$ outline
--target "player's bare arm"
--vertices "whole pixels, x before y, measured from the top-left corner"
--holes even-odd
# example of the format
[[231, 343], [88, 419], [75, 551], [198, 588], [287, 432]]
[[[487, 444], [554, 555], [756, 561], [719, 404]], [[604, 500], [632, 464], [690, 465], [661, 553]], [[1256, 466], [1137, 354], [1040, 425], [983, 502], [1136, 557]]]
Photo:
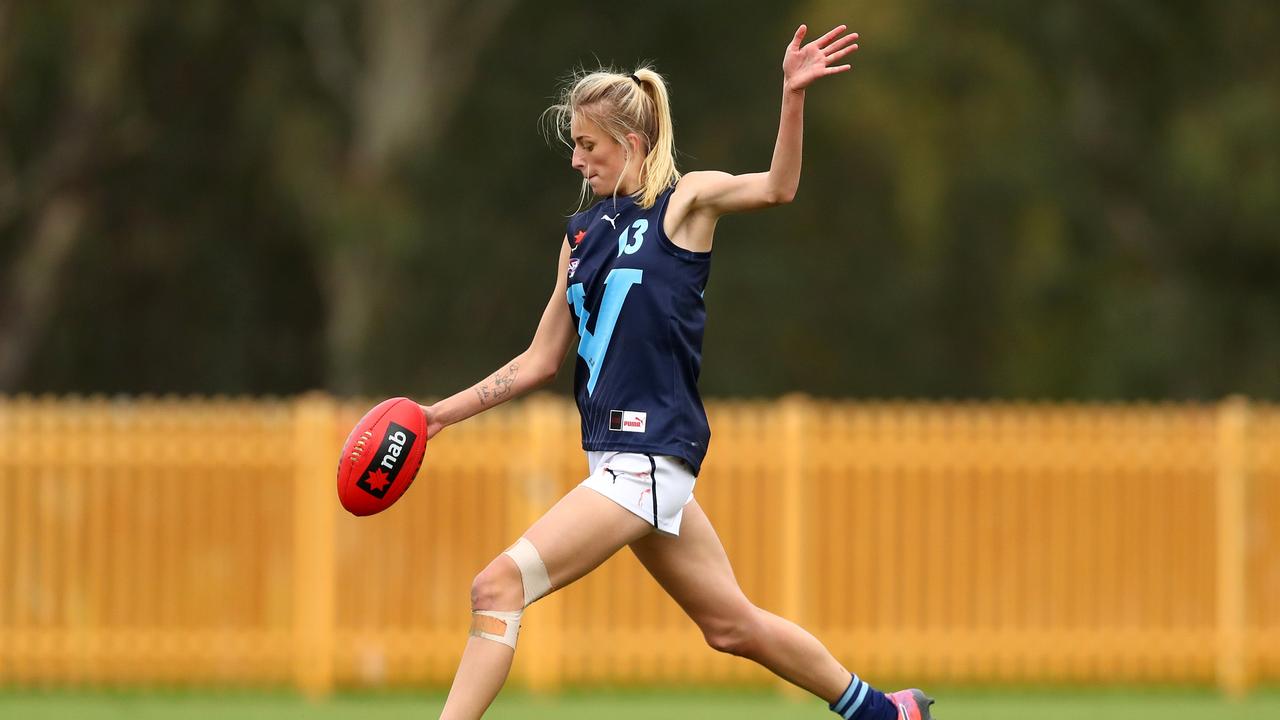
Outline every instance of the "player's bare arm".
[[527, 349], [477, 384], [423, 409], [426, 416], [428, 437], [432, 437], [445, 427], [468, 418], [539, 387], [553, 379], [562, 363], [575, 332], [565, 298], [570, 247], [566, 236], [560, 252], [556, 285], [543, 313], [530, 345]]
[[682, 178], [673, 196], [665, 225], [669, 238], [688, 250], [709, 251], [715, 220], [722, 215], [770, 207], [791, 202], [798, 189], [802, 158], [803, 112], [806, 89], [818, 79], [850, 70], [851, 64], [834, 65], [857, 49], [858, 33], [845, 33], [847, 27], [841, 24], [809, 44], [802, 44], [808, 27], [801, 24], [785, 52], [783, 64], [784, 77], [782, 106], [779, 130], [769, 171], [737, 175], [716, 171], [691, 172]]

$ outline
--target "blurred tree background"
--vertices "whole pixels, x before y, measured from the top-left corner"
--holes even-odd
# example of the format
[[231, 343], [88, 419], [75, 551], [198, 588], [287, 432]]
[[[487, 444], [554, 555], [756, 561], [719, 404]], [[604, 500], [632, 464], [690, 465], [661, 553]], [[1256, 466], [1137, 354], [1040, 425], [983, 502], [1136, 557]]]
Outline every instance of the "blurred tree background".
[[823, 396], [1093, 399], [1212, 399], [1233, 392], [1280, 400], [1280, 45], [1280, 5], [1242, 0], [979, 0], [655, 2], [614, 6], [510, 0], [128, 1], [0, 0], [0, 392], [292, 393], [321, 387], [338, 393], [442, 395], [470, 385], [525, 347], [552, 288], [564, 218], [575, 209], [579, 184], [564, 148], [544, 142], [537, 123], [562, 77], [576, 65], [653, 63], [671, 85], [682, 170], [760, 171], [768, 166], [778, 118], [782, 51], [799, 21], [818, 31], [844, 21], [863, 36], [853, 72], [820, 83], [807, 94], [805, 173], [794, 205], [722, 221], [710, 287], [703, 386], [705, 395], [771, 395], [798, 389]]

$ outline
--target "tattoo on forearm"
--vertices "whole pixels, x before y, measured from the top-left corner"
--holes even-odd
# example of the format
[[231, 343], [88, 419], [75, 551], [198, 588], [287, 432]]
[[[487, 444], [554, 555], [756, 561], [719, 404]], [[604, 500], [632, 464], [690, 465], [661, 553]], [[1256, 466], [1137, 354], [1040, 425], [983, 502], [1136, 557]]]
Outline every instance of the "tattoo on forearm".
[[512, 391], [519, 369], [519, 363], [513, 363], [507, 367], [498, 371], [489, 381], [480, 385], [476, 390], [482, 405], [487, 405], [493, 402], [502, 400]]
[[501, 399], [510, 393], [513, 388], [516, 377], [518, 373], [519, 367], [518, 363], [512, 363], [509, 367], [495, 374], [493, 379], [494, 387], [493, 394], [495, 399]]

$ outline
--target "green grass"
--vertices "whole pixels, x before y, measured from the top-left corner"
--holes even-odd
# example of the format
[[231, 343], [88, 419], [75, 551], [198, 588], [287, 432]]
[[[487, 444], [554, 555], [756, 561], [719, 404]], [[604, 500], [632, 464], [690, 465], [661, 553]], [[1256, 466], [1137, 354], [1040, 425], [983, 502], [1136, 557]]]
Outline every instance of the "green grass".
[[[418, 720], [437, 717], [444, 698], [439, 695], [377, 695], [343, 696], [316, 705], [288, 695], [238, 694], [31, 693], [11, 692], [0, 695], [0, 718], [38, 720], [72, 718], [87, 720], [158, 720], [178, 717], [188, 720], [356, 720]], [[1262, 691], [1239, 703], [1230, 703], [1207, 691], [1156, 690], [1042, 691], [959, 690], [936, 692], [938, 720], [1208, 720], [1218, 718], [1280, 718], [1280, 692]], [[818, 701], [795, 701], [757, 692], [703, 691], [672, 693], [629, 691], [622, 693], [580, 692], [556, 698], [541, 698], [513, 692], [502, 695], [485, 717], [527, 720], [580, 720], [606, 718], [610, 720], [666, 720], [673, 717], [700, 720], [787, 720], [835, 718]]]

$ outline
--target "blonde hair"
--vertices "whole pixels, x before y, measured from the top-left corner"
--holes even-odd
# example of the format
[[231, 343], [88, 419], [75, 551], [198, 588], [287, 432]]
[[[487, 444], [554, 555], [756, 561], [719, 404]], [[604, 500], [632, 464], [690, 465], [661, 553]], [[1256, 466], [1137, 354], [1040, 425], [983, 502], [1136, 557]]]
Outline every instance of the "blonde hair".
[[[562, 86], [556, 103], [542, 113], [548, 137], [553, 133], [572, 149], [571, 124], [574, 115], [590, 120], [623, 146], [626, 157], [623, 175], [633, 159], [631, 147], [626, 138], [627, 133], [635, 133], [641, 140], [645, 155], [640, 165], [640, 186], [636, 193], [639, 205], [646, 209], [653, 206], [659, 194], [676, 183], [681, 176], [675, 165], [673, 129], [667, 90], [663, 77], [645, 65], [629, 75], [603, 68], [591, 72], [576, 70]], [[591, 192], [589, 184], [584, 179], [580, 206], [584, 205]]]

